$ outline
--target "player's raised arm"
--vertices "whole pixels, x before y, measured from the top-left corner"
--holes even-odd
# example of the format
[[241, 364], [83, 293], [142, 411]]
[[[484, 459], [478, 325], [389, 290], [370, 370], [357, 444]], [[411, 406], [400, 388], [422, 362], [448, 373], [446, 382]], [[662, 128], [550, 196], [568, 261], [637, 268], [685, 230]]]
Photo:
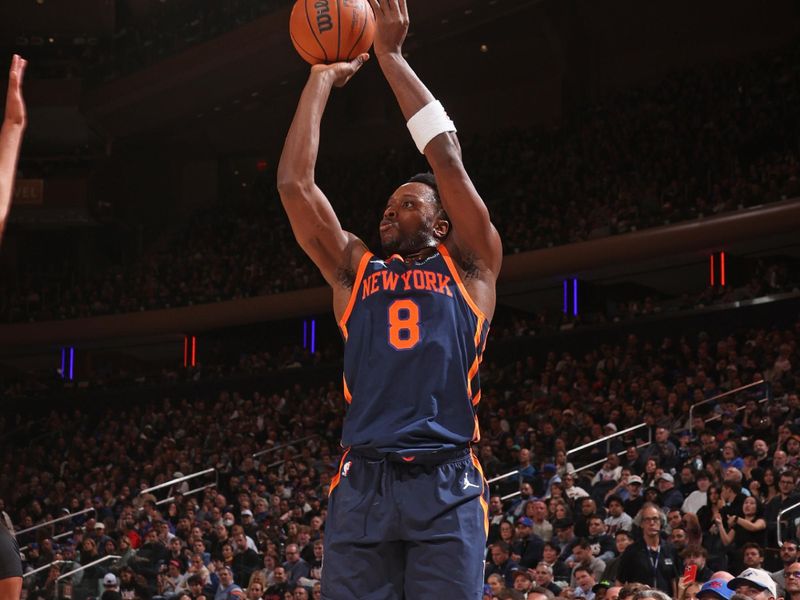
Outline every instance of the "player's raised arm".
[[342, 87], [355, 74], [369, 57], [364, 54], [349, 62], [313, 66], [308, 80], [302, 94], [285, 142], [277, 173], [278, 190], [298, 243], [320, 269], [326, 280], [333, 286], [344, 283], [343, 272], [360, 259], [364, 251], [363, 243], [354, 235], [343, 230], [340, 223], [327, 198], [315, 183], [314, 171], [318, 153], [321, 119], [333, 86]]
[[502, 259], [502, 248], [499, 236], [491, 221], [486, 207], [465, 170], [461, 157], [461, 151], [454, 127], [441, 106], [415, 73], [402, 55], [402, 48], [409, 26], [409, 20], [406, 0], [369, 0], [376, 15], [376, 29], [374, 51], [383, 72], [396, 97], [418, 147], [425, 155], [434, 172], [441, 196], [442, 203], [453, 224], [453, 243], [482, 270], [497, 279]]
[[12, 61], [9, 73], [9, 78], [4, 119], [0, 135], [0, 241], [2, 237], [10, 208], [20, 146], [27, 121], [25, 104], [22, 95], [22, 83], [27, 62], [18, 55], [14, 55]]

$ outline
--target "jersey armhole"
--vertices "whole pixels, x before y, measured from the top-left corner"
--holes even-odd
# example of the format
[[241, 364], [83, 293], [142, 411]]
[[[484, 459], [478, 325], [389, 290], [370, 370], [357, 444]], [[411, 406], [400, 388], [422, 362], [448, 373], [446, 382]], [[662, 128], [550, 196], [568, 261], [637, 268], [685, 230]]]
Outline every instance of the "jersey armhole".
[[339, 322], [339, 326], [344, 340], [347, 341], [348, 336], [347, 323], [352, 312], [365, 270], [369, 262], [374, 255], [370, 251], [366, 251], [360, 260], [348, 303], [344, 312]]
[[467, 290], [461, 278], [450, 254], [443, 242], [437, 247], [446, 265], [466, 302], [475, 315], [489, 325], [489, 321], [484, 314], [473, 300]]

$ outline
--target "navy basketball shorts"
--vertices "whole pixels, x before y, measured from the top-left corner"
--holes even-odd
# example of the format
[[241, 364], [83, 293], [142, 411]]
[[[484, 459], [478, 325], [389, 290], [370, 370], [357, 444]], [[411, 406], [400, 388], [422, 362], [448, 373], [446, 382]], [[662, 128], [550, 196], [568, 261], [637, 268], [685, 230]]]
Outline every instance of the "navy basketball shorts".
[[489, 492], [479, 463], [469, 449], [420, 456], [409, 462], [396, 455], [368, 455], [348, 451], [342, 458], [338, 475], [332, 481], [325, 527], [322, 578], [322, 598], [326, 600], [391, 600], [439, 598], [450, 600], [482, 600], [484, 560], [488, 526], [488, 506]]

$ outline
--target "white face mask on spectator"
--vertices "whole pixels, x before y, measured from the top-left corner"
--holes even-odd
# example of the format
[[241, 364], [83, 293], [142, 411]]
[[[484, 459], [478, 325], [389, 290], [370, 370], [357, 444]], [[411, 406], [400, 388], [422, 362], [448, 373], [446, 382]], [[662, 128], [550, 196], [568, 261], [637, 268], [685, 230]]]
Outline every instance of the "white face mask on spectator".
[[233, 526], [234, 522], [232, 519], [225, 519], [223, 522], [223, 523], [226, 527], [230, 527]]

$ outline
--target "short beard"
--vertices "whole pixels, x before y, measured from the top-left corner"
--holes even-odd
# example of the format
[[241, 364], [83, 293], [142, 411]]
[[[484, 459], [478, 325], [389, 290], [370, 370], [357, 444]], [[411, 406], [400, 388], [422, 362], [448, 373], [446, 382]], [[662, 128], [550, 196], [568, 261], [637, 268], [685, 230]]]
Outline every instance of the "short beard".
[[387, 243], [381, 243], [385, 256], [391, 256], [395, 254], [406, 256], [425, 248], [438, 246], [439, 242], [432, 232], [419, 231], [409, 238], [397, 237]]

